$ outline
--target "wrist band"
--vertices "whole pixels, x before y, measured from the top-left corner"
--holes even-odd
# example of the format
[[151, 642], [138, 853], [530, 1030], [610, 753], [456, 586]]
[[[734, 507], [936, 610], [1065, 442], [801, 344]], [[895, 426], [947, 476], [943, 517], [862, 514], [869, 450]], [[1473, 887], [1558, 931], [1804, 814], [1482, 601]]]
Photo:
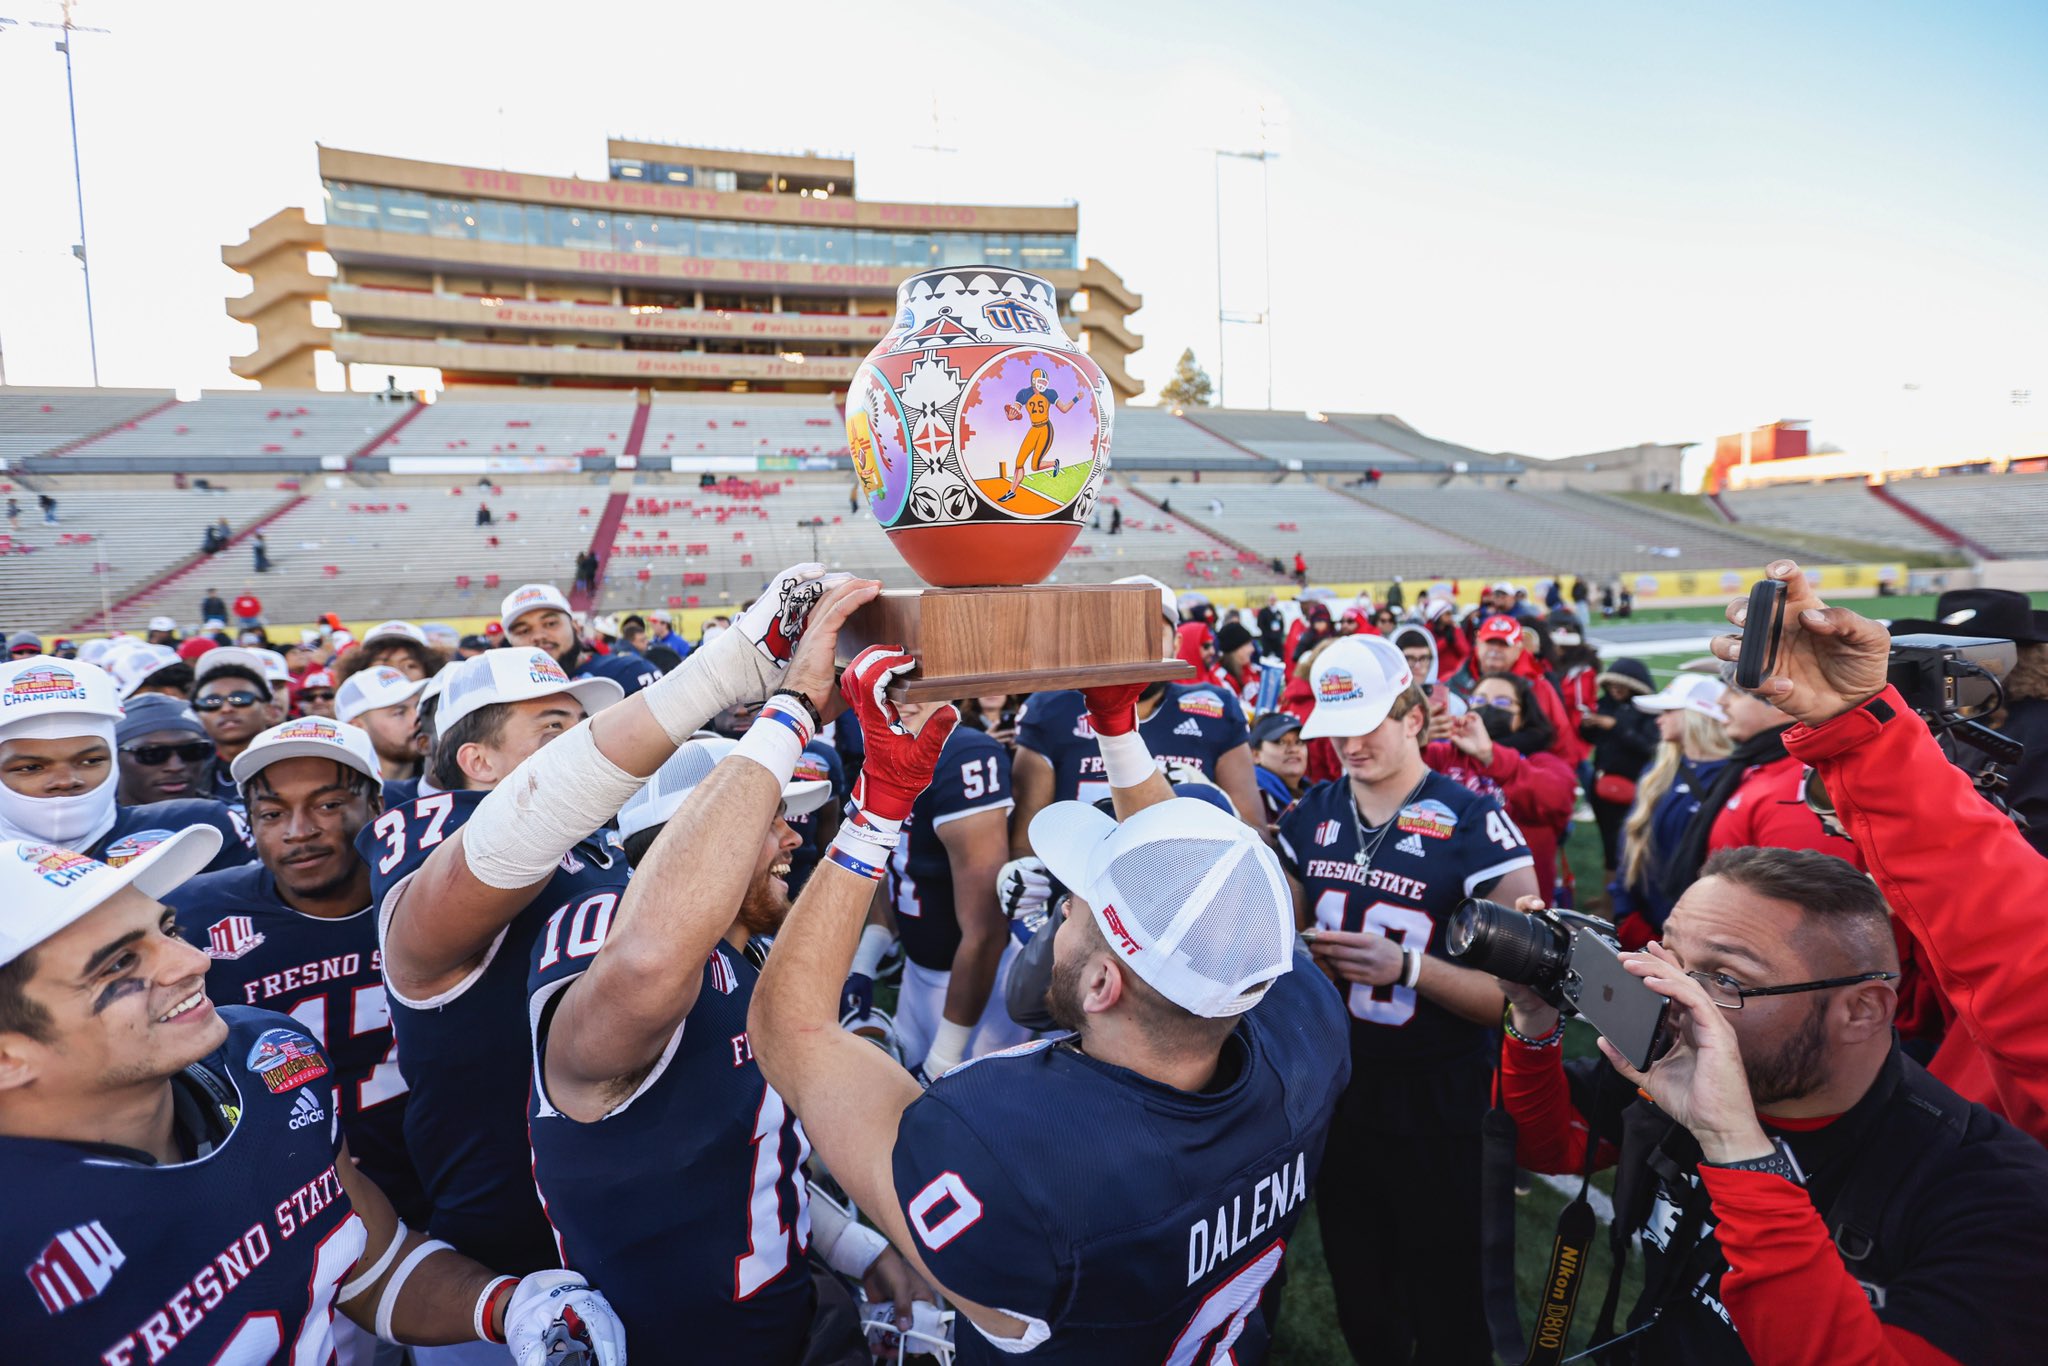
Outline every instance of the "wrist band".
[[885, 927], [870, 924], [864, 927], [852, 963], [851, 971], [873, 978], [889, 948], [896, 940]]
[[823, 727], [823, 719], [816, 705], [808, 695], [798, 690], [790, 688], [780, 688], [770, 695], [770, 701], [777, 697], [787, 697], [793, 699], [801, 708], [809, 718], [813, 735]]
[[1097, 739], [1098, 749], [1103, 760], [1105, 774], [1112, 788], [1132, 788], [1140, 785], [1159, 770], [1141, 734], [1134, 729], [1126, 734], [1114, 736], [1099, 735]]
[[1411, 989], [1417, 986], [1421, 974], [1423, 955], [1420, 951], [1410, 948], [1403, 948], [1403, 968], [1400, 980], [1400, 985]]
[[828, 850], [827, 861], [870, 880], [879, 881], [885, 876], [885, 866], [864, 862], [860, 857], [841, 848], [837, 839]]
[[1519, 1033], [1512, 1024], [1512, 1006], [1504, 1011], [1502, 1024], [1503, 1030], [1510, 1039], [1525, 1046], [1537, 1048], [1551, 1046], [1559, 1043], [1564, 1035], [1564, 1020], [1561, 1013], [1555, 1026], [1549, 1033], [1538, 1039], [1532, 1039]]
[[868, 879], [879, 881], [885, 875], [886, 865], [900, 838], [900, 833], [881, 831], [865, 823], [862, 815], [856, 807], [851, 817], [842, 824], [825, 856], [830, 862]]
[[379, 1300], [375, 1316], [375, 1335], [382, 1340], [395, 1342], [391, 1322], [401, 1291], [408, 1278], [422, 1261], [434, 1252], [453, 1249], [451, 1245], [441, 1240], [429, 1238], [416, 1245], [403, 1259], [392, 1273]]
[[901, 839], [902, 820], [878, 815], [850, 802], [841, 828], [842, 833], [848, 833], [885, 849], [893, 849]]
[[942, 1015], [923, 1063], [926, 1075], [934, 1079], [959, 1064], [964, 1058], [972, 1033], [972, 1027], [947, 1020]]
[[772, 697], [762, 707], [755, 720], [733, 749], [732, 755], [750, 760], [767, 770], [781, 787], [788, 784], [811, 733], [804, 717], [791, 705]]
[[492, 1325], [498, 1300], [518, 1285], [519, 1277], [503, 1275], [490, 1282], [479, 1295], [473, 1314], [473, 1326], [478, 1340], [499, 1344], [506, 1343], [505, 1335], [494, 1333]]

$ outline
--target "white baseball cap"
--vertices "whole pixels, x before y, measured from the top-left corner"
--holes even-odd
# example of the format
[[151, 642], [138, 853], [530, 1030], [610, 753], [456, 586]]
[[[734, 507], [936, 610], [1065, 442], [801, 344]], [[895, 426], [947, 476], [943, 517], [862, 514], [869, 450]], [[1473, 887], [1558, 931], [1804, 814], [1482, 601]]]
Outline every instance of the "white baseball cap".
[[1136, 574], [1113, 580], [1117, 584], [1145, 584], [1157, 590], [1161, 594], [1163, 615], [1170, 624], [1178, 624], [1180, 620], [1177, 594], [1159, 579], [1150, 575]]
[[1659, 713], [1677, 710], [1691, 711], [1725, 722], [1728, 718], [1721, 704], [1727, 687], [1717, 678], [1703, 673], [1679, 673], [1662, 691], [1632, 699], [1635, 706], [1644, 712]]
[[445, 679], [435, 716], [436, 734], [444, 737], [457, 721], [482, 707], [569, 692], [592, 715], [624, 697], [623, 687], [613, 680], [600, 677], [570, 678], [552, 656], [540, 648], [512, 648], [493, 649], [443, 670], [439, 676]]
[[1268, 984], [1292, 968], [1295, 939], [1293, 900], [1278, 859], [1249, 827], [1206, 801], [1176, 797], [1147, 807], [1121, 823], [1087, 803], [1071, 801], [1051, 804], [1031, 820], [1030, 846], [1052, 874], [1090, 906], [1098, 930], [1125, 966], [1169, 1000], [1196, 1015], [1214, 1019], [1239, 1014], [1258, 1004]]
[[0, 900], [9, 910], [0, 920], [0, 965], [10, 963], [90, 912], [124, 887], [130, 886], [157, 901], [200, 871], [218, 854], [223, 842], [219, 829], [200, 823], [179, 830], [118, 868], [57, 845], [13, 840], [0, 841]]
[[401, 703], [416, 695], [426, 686], [427, 680], [413, 680], [397, 669], [380, 665], [360, 670], [338, 685], [335, 697], [335, 718], [342, 723], [350, 723], [365, 712]]
[[359, 727], [318, 716], [296, 718], [266, 729], [255, 737], [230, 766], [231, 775], [239, 787], [265, 766], [284, 759], [303, 757], [328, 758], [381, 782], [381, 769], [370, 735]]
[[250, 668], [272, 685], [282, 682], [288, 684], [293, 680], [290, 669], [280, 653], [268, 649], [227, 645], [207, 651], [195, 666], [195, 689], [206, 681], [211, 674], [228, 665], [237, 664]]
[[1488, 593], [1507, 593], [1511, 595], [1518, 590], [1513, 583], [1505, 581], [1498, 581], [1491, 585]]
[[36, 654], [0, 664], [0, 737], [49, 739], [110, 731], [124, 712], [112, 677], [103, 669], [93, 664]]
[[[616, 821], [621, 840], [670, 820], [698, 784], [737, 747], [737, 740], [717, 736], [689, 740], [621, 807]], [[823, 779], [794, 779], [783, 786], [783, 810], [790, 815], [803, 815], [822, 805], [830, 795], [831, 782]]]
[[508, 633], [517, 618], [530, 611], [546, 608], [570, 614], [572, 609], [566, 597], [554, 585], [543, 583], [529, 583], [516, 588], [503, 599], [499, 614], [501, 624]]
[[104, 667], [113, 679], [119, 699], [126, 702], [150, 676], [161, 670], [184, 662], [174, 649], [160, 645], [134, 643], [121, 650], [110, 652], [104, 662]]
[[1378, 635], [1356, 635], [1338, 639], [1318, 653], [1309, 678], [1315, 704], [1301, 731], [1304, 739], [1357, 736], [1370, 733], [1384, 723], [1400, 695], [1414, 684], [1414, 673], [1397, 646]]
[[147, 630], [168, 632], [177, 630], [176, 620], [168, 616], [157, 616], [150, 619]]
[[424, 631], [413, 623], [401, 620], [389, 620], [372, 627], [364, 634], [359, 643], [366, 648], [376, 641], [389, 638], [402, 639], [424, 646], [428, 644]]

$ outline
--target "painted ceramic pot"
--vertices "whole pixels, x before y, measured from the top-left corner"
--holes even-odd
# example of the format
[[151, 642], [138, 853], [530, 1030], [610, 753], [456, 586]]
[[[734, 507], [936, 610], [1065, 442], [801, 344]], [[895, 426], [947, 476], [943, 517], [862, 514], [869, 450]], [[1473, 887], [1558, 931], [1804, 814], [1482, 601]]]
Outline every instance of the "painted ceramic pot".
[[846, 402], [848, 443], [856, 473], [871, 509], [911, 568], [930, 585], [1034, 584], [1052, 572], [1092, 515], [1109, 456], [1114, 401], [1100, 369], [1061, 329], [1054, 288], [1040, 277], [1002, 267], [974, 266], [927, 271], [911, 276], [899, 286], [895, 324], [855, 373]]

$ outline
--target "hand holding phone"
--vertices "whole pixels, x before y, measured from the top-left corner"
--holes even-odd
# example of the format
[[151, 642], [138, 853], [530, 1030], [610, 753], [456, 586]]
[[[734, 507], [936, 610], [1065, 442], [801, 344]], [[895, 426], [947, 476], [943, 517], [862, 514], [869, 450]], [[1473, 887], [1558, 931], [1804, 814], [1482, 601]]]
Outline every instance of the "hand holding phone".
[[1755, 691], [1773, 671], [1777, 662], [1778, 644], [1784, 620], [1787, 589], [1783, 579], [1765, 578], [1753, 585], [1749, 594], [1736, 670], [1736, 685], [1746, 691]]

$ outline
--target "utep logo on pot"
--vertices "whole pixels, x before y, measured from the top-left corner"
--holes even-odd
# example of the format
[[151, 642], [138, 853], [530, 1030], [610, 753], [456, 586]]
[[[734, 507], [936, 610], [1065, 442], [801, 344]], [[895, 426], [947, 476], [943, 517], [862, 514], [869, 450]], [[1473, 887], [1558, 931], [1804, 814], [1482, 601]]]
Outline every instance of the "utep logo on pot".
[[1352, 674], [1347, 670], [1332, 667], [1324, 673], [1318, 684], [1318, 701], [1323, 702], [1341, 702], [1355, 699], [1362, 695]]
[[87, 695], [84, 687], [70, 671], [55, 667], [39, 667], [20, 674], [11, 683], [0, 705], [9, 708], [22, 705], [59, 700], [85, 700]]
[[992, 326], [1005, 331], [1050, 334], [1052, 330], [1045, 318], [1029, 306], [1017, 301], [1005, 299], [993, 302], [983, 307], [983, 317]]

